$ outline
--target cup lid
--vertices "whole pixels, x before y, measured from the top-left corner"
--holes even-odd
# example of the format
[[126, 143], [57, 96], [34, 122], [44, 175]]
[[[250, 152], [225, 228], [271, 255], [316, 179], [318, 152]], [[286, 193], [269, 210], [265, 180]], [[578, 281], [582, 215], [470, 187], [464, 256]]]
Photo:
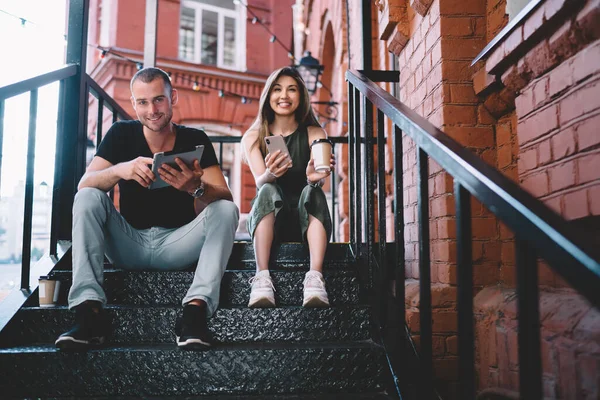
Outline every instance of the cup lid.
[[43, 275], [38, 278], [41, 280], [50, 280], [51, 278], [51, 276], [49, 275]]
[[322, 139], [317, 139], [312, 142], [310, 146], [312, 148], [313, 145], [321, 143], [327, 143], [333, 146], [333, 145], [332, 141], [326, 138], [320, 138]]

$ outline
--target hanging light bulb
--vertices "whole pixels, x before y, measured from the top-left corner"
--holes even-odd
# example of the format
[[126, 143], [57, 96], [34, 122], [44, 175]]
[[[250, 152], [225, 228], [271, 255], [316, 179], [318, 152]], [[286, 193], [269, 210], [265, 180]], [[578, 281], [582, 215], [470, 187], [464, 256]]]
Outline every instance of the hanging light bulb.
[[290, 52], [288, 52], [288, 59], [289, 57], [292, 61], [294, 58], [294, 57], [292, 53]]
[[220, 97], [224, 97], [224, 92], [223, 90], [219, 90], [218, 95]]
[[255, 16], [254, 16], [251, 21], [252, 24], [256, 24], [258, 22], [258, 18]]
[[242, 96], [241, 99], [241, 103], [244, 104], [248, 103], [248, 99], [244, 96]]
[[276, 41], [276, 36], [274, 35], [272, 35], [270, 39], [270, 42], [273, 43]]
[[199, 91], [200, 89], [200, 85], [199, 87], [198, 81], [194, 81], [192, 89], [195, 91]]
[[139, 70], [143, 69], [143, 63], [139, 62], [137, 62], [136, 65], [137, 70]]
[[102, 59], [104, 59], [108, 51], [106, 50], [102, 50], [100, 57]]

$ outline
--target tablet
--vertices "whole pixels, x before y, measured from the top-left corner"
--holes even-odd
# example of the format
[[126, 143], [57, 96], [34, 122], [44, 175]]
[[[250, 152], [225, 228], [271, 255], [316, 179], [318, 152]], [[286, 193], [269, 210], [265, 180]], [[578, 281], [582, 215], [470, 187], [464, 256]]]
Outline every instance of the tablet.
[[152, 189], [159, 189], [170, 185], [161, 179], [158, 173], [159, 168], [165, 163], [174, 168], [179, 169], [179, 166], [175, 163], [175, 158], [179, 158], [187, 165], [191, 168], [194, 160], [200, 161], [204, 150], [204, 145], [199, 145], [192, 151], [178, 153], [173, 151], [169, 152], [163, 152], [155, 153], [153, 158], [152, 171], [157, 179], [147, 188]]

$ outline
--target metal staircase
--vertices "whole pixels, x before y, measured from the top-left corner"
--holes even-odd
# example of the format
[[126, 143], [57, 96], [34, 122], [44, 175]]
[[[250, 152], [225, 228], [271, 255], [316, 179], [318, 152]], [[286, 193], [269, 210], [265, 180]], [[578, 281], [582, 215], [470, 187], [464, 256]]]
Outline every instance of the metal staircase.
[[213, 349], [203, 352], [184, 351], [177, 348], [173, 329], [176, 317], [182, 312], [180, 301], [192, 280], [193, 270], [177, 272], [122, 271], [106, 265], [105, 286], [109, 300], [107, 311], [112, 320], [112, 334], [105, 348], [79, 353], [66, 353], [55, 350], [53, 343], [57, 336], [72, 325], [75, 315], [67, 309], [66, 299], [71, 277], [70, 265], [57, 265], [54, 273], [63, 283], [58, 307], [40, 309], [35, 293], [0, 334], [0, 394], [15, 398], [131, 396], [149, 397], [216, 395], [257, 396], [265, 398], [294, 395], [299, 399], [310, 398], [394, 398], [385, 394], [392, 382], [383, 348], [372, 339], [371, 307], [366, 304], [348, 244], [329, 245], [324, 271], [332, 308], [308, 309], [301, 307], [303, 274], [308, 268], [308, 252], [302, 244], [285, 244], [279, 250], [272, 269], [278, 307], [270, 309], [250, 309], [246, 307], [249, 294], [248, 280], [254, 273], [254, 258], [251, 243], [237, 242], [222, 283], [220, 308], [209, 321], [209, 327], [218, 343]]

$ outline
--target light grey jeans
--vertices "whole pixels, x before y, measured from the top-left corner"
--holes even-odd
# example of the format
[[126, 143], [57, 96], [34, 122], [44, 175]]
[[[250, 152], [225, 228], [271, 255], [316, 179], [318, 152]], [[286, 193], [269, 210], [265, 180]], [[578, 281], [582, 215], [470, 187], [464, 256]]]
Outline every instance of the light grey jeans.
[[69, 293], [69, 309], [87, 300], [99, 301], [105, 306], [107, 299], [102, 287], [104, 271], [103, 266], [105, 254], [115, 267], [125, 269], [162, 270], [180, 270], [197, 263], [193, 282], [182, 302], [184, 305], [194, 299], [203, 299], [207, 304], [209, 317], [218, 307], [221, 282], [232, 248], [239, 217], [238, 207], [232, 202], [224, 200], [212, 202], [191, 222], [181, 227], [172, 229], [157, 227], [141, 230], [134, 229], [119, 213], [106, 193], [94, 188], [83, 188], [76, 194], [73, 209], [72, 253], [73, 263], [73, 283]]

